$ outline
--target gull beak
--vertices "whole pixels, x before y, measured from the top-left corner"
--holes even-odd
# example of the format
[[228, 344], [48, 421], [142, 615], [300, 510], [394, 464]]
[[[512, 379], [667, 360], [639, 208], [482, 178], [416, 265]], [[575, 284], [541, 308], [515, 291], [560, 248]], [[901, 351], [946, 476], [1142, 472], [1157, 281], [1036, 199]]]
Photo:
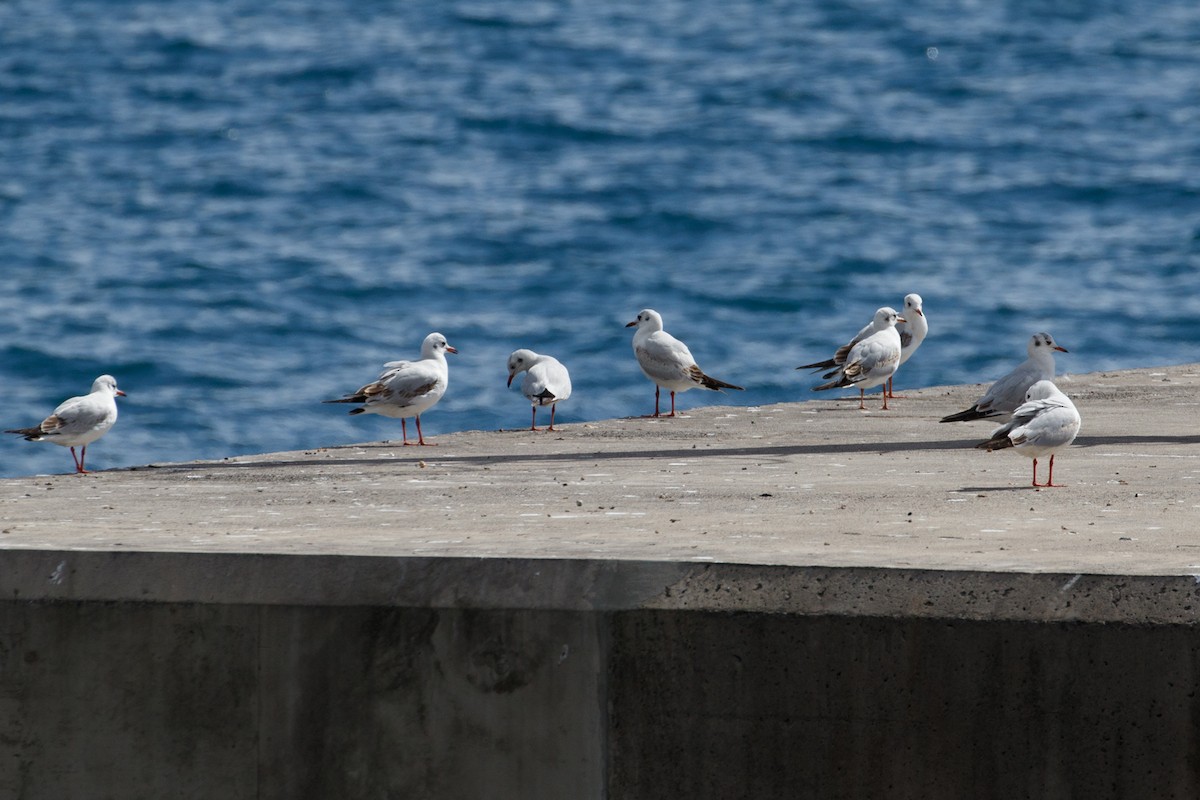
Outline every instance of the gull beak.
[[1066, 348], [1056, 345], [1053, 347], [1053, 351], [1054, 350], [1066, 353], [1069, 352]]
[[626, 324], [625, 327], [633, 327], [637, 325], [639, 321], [635, 320]]
[[514, 377], [514, 375], [510, 373], [506, 385], [511, 388], [511, 384]]
[[458, 353], [457, 349], [452, 346], [448, 345], [447, 344], [446, 350], [448, 353], [457, 354], [459, 354]]
[[897, 317], [897, 322], [907, 322], [908, 320], [902, 317], [898, 316]]
[[914, 309], [917, 314], [921, 316], [924, 316], [922, 310], [918, 308], [919, 309]]
[[119, 389], [118, 388], [115, 392], [116, 396], [123, 396], [121, 397], [127, 396], [125, 392]]

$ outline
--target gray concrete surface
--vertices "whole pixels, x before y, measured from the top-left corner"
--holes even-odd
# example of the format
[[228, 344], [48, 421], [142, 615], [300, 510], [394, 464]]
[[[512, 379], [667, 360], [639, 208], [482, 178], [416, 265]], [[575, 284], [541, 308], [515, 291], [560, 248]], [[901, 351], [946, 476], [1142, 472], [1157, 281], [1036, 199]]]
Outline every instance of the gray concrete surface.
[[1063, 383], [1085, 419], [1081, 438], [1056, 463], [1061, 488], [1034, 490], [1024, 457], [973, 450], [991, 425], [938, 425], [936, 418], [969, 405], [982, 386], [910, 390], [886, 413], [833, 399], [755, 408], [702, 407], [678, 419], [629, 419], [563, 426], [557, 434], [510, 431], [434, 435], [431, 449], [377, 443], [195, 463], [0, 481], [0, 796], [26, 798], [589, 798], [736, 797], [870, 798], [1055, 797], [1192, 798], [1200, 795], [1200, 536], [1196, 528], [1200, 365], [1077, 376]]
[[[988, 423], [937, 424], [937, 417], [970, 404], [981, 386], [948, 387], [906, 392], [890, 412], [857, 410], [853, 402], [827, 399], [752, 408], [702, 407], [675, 419], [625, 419], [570, 425], [557, 432], [466, 432], [432, 437], [439, 446], [420, 448], [381, 443], [76, 475], [41, 476], [0, 481], [0, 549], [78, 554], [50, 581], [62, 558], [30, 555], [19, 589], [23, 597], [212, 600], [216, 582], [230, 569], [229, 596], [239, 602], [294, 602], [285, 587], [305, 584], [274, 556], [378, 557], [384, 562], [332, 560], [341, 577], [319, 580], [333, 603], [387, 602], [396, 568], [415, 574], [432, 564], [469, 576], [460, 591], [468, 603], [486, 602], [478, 566], [439, 559], [545, 559], [553, 581], [529, 567], [520, 587], [504, 580], [501, 601], [536, 607], [696, 607], [708, 575], [754, 575], [732, 565], [807, 568], [807, 574], [826, 582], [825, 596], [856, 592], [861, 613], [888, 613], [891, 604], [864, 600], [860, 570], [871, 572], [881, 589], [922, 576], [951, 617], [965, 612], [964, 602], [946, 581], [969, 575], [986, 595], [995, 580], [1047, 598], [1085, 597], [1100, 574], [1133, 579], [1131, 593], [1189, 585], [1163, 578], [1200, 575], [1200, 543], [1196, 523], [1200, 497], [1200, 366], [1079, 375], [1062, 382], [1085, 420], [1077, 443], [1057, 459], [1059, 489], [1032, 489], [1029, 460], [1010, 451], [988, 453], [971, 448], [992, 429]], [[258, 560], [191, 562], [197, 569], [166, 584], [157, 574], [136, 582], [117, 571], [137, 559], [101, 558], [100, 574], [81, 573], [83, 554], [253, 554]], [[723, 596], [708, 588], [708, 607], [802, 609], [781, 595], [754, 600], [725, 586]], [[404, 602], [455, 603], [436, 580]], [[1153, 620], [1190, 621], [1191, 593]], [[687, 578], [695, 589], [663, 596], [662, 585]], [[846, 610], [833, 598], [815, 612]], [[514, 399], [514, 422], [521, 421], [522, 405]], [[798, 572], [774, 569], [776, 579]], [[17, 581], [19, 568], [0, 578]], [[120, 446], [117, 432], [104, 445]], [[637, 590], [622, 599], [625, 583]]]

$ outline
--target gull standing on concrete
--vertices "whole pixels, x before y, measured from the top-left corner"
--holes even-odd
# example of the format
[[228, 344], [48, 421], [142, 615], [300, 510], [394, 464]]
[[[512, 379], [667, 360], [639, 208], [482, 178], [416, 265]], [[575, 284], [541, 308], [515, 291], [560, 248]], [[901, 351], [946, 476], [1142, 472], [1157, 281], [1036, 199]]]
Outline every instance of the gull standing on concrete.
[[626, 327], [637, 327], [631, 343], [644, 375], [656, 384], [656, 405], [653, 417], [660, 417], [659, 405], [661, 388], [666, 388], [670, 391], [671, 407], [670, 418], [675, 416], [675, 393], [698, 387], [714, 390], [727, 389], [742, 390], [744, 388], [709, 377], [699, 368], [687, 346], [664, 330], [661, 314], [651, 309], [644, 309]]
[[[913, 355], [927, 336], [929, 328], [927, 319], [923, 311], [923, 302], [921, 296], [915, 293], [910, 293], [904, 297], [904, 313], [903, 321], [897, 324], [896, 328], [901, 340], [901, 354], [899, 363], [900, 367]], [[887, 394], [889, 398], [894, 398], [892, 387], [892, 379], [890, 376], [887, 383]]]
[[944, 417], [939, 422], [969, 421], [979, 419], [990, 419], [1000, 422], [1006, 422], [1010, 420], [1015, 409], [1022, 404], [1029, 387], [1040, 380], [1053, 380], [1055, 373], [1054, 351], [1069, 352], [1057, 344], [1049, 333], [1039, 332], [1032, 336], [1027, 347], [1028, 358], [1012, 371], [994, 383], [982, 397], [971, 407], [961, 412]]
[[[895, 372], [899, 364], [901, 347], [900, 338], [896, 330], [896, 323], [906, 321], [893, 309], [885, 306], [876, 312], [876, 319], [882, 319], [882, 327], [853, 346], [847, 355], [845, 362], [834, 372], [833, 380], [812, 389], [818, 391], [855, 385], [860, 391], [860, 409], [865, 410], [864, 394], [865, 389], [884, 385]], [[888, 410], [886, 387], [883, 391], [883, 410]]]
[[[1025, 402], [1014, 411], [1010, 421], [996, 429], [989, 440], [975, 446], [990, 451], [1011, 447], [1033, 460], [1033, 475], [1032, 486], [1054, 487], [1053, 470], [1055, 453], [1073, 443], [1081, 427], [1081, 417], [1071, 400], [1049, 380], [1038, 380], [1026, 392]], [[1050, 454], [1048, 479], [1044, 485], [1037, 482], [1038, 457]]]
[[401, 420], [403, 445], [408, 445], [405, 419], [415, 417], [419, 446], [432, 444], [424, 441], [421, 429], [420, 414], [433, 407], [443, 397], [448, 384], [448, 366], [444, 354], [458, 352], [441, 333], [433, 332], [424, 339], [421, 349], [421, 358], [416, 361], [395, 361], [386, 363], [383, 371], [375, 382], [365, 385], [352, 394], [339, 399], [322, 401], [326, 403], [363, 403], [361, 407], [350, 410], [349, 414], [374, 413]]
[[526, 373], [521, 385], [521, 391], [532, 405], [532, 421], [530, 430], [535, 431], [539, 430], [536, 426], [536, 413], [539, 406], [549, 405], [551, 409], [550, 425], [546, 430], [553, 431], [555, 412], [557, 403], [569, 399], [572, 389], [569, 374], [565, 366], [553, 357], [536, 353], [528, 349], [518, 349], [510, 355], [507, 363], [509, 376], [507, 384], [510, 388], [516, 375], [523, 371]]
[[888, 312], [895, 313], [892, 309], [884, 307], [877, 310], [869, 323], [861, 328], [857, 334], [848, 342], [840, 347], [831, 358], [798, 367], [795, 369], [830, 370], [822, 376], [827, 379], [831, 378], [838, 372], [838, 368], [845, 363], [851, 350], [860, 342], [873, 334], [885, 329], [888, 325]]
[[[62, 403], [46, 418], [38, 426], [24, 429], [12, 429], [5, 432], [24, 436], [27, 441], [48, 441], [61, 446], [69, 447], [78, 474], [88, 473], [84, 466], [87, 445], [103, 436], [116, 423], [118, 412], [115, 397], [126, 395], [117, 386], [114, 376], [104, 374], [94, 380], [89, 395], [72, 397]], [[77, 457], [75, 450], [76, 445], [82, 447]]]

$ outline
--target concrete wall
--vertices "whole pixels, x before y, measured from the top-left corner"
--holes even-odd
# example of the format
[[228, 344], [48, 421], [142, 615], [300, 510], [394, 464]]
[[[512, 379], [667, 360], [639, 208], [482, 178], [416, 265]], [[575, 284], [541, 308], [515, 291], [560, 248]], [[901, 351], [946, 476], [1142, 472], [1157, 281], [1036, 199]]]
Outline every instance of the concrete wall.
[[0, 604], [0, 798], [621, 798], [984, 798], [1053, 797], [1194, 798], [1200, 796], [1200, 634], [1195, 627], [815, 616], [694, 611], [553, 611], [10, 600]]

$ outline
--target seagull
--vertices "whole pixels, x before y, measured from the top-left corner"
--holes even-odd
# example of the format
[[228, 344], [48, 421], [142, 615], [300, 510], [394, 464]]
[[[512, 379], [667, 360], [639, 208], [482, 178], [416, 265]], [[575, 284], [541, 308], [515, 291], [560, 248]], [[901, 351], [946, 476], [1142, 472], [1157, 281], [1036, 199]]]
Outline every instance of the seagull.
[[840, 347], [831, 358], [798, 367], [795, 369], [830, 370], [822, 376], [827, 379], [832, 378], [838, 372], [841, 365], [845, 363], [852, 348], [864, 339], [888, 326], [888, 312], [895, 313], [892, 309], [884, 307], [877, 310], [869, 323], [861, 328], [857, 334], [848, 342]]
[[1027, 347], [1028, 358], [1012, 371], [994, 383], [988, 390], [971, 408], [942, 418], [939, 422], [969, 421], [979, 419], [991, 419], [1001, 422], [1010, 421], [1014, 410], [1021, 404], [1029, 387], [1041, 380], [1052, 380], [1055, 374], [1054, 351], [1069, 352], [1057, 344], [1049, 333], [1039, 332], [1032, 336]]
[[[865, 389], [884, 385], [897, 369], [900, 359], [901, 344], [899, 335], [896, 330], [896, 323], [905, 321], [893, 308], [883, 307], [876, 311], [876, 319], [882, 318], [882, 327], [852, 346], [845, 361], [832, 375], [833, 380], [815, 387], [814, 391], [851, 386], [857, 386], [860, 390], [860, 408], [865, 410], [864, 395]], [[883, 392], [882, 410], [888, 410], [886, 388]]]
[[[927, 319], [924, 314], [922, 306], [923, 302], [919, 294], [911, 293], [904, 297], [904, 321], [897, 324], [896, 328], [901, 340], [901, 353], [899, 365], [903, 365], [915, 352], [927, 336], [929, 328]], [[887, 392], [889, 398], [894, 398], [892, 387], [892, 378], [888, 377]]]
[[664, 330], [661, 314], [651, 309], [644, 309], [626, 327], [637, 327], [631, 343], [644, 375], [656, 384], [656, 405], [653, 417], [660, 417], [659, 404], [661, 388], [668, 388], [671, 399], [670, 418], [675, 416], [675, 394], [698, 387], [714, 390], [726, 389], [743, 390], [743, 387], [727, 383], [708, 376], [699, 368], [687, 346]]
[[553, 357], [536, 353], [528, 349], [518, 349], [510, 355], [507, 363], [509, 375], [507, 384], [510, 388], [516, 375], [522, 371], [526, 373], [521, 385], [522, 394], [532, 403], [532, 421], [530, 430], [536, 431], [536, 412], [538, 407], [547, 405], [551, 406], [551, 416], [548, 430], [553, 432], [556, 404], [570, 397], [572, 389], [569, 374], [565, 366]]
[[[1053, 478], [1054, 455], [1057, 451], [1070, 445], [1076, 437], [1081, 427], [1081, 417], [1071, 400], [1049, 380], [1039, 380], [1030, 387], [1025, 396], [1025, 403], [1016, 408], [1009, 422], [994, 430], [990, 439], [975, 446], [990, 451], [1012, 447], [1018, 452], [1033, 459], [1033, 486], [1054, 487]], [[1037, 480], [1038, 457], [1050, 454], [1049, 474], [1046, 484], [1039, 484]]]
[[444, 354], [458, 352], [441, 333], [433, 332], [423, 339], [421, 357], [418, 361], [395, 361], [386, 363], [377, 380], [340, 399], [322, 401], [326, 403], [363, 403], [361, 407], [350, 410], [349, 414], [373, 413], [401, 419], [403, 444], [408, 445], [405, 419], [415, 417], [419, 445], [432, 445], [424, 441], [421, 429], [420, 414], [433, 407], [443, 396], [448, 384], [448, 366]]
[[[36, 427], [6, 430], [5, 432], [24, 436], [27, 441], [47, 441], [70, 448], [77, 474], [87, 474], [84, 464], [87, 445], [103, 436], [116, 422], [118, 414], [115, 396], [126, 396], [125, 392], [118, 389], [116, 380], [113, 376], [105, 374], [97, 377], [93, 383], [89, 394], [70, 398], [61, 403], [53, 412]], [[82, 446], [77, 457], [75, 446]]]

